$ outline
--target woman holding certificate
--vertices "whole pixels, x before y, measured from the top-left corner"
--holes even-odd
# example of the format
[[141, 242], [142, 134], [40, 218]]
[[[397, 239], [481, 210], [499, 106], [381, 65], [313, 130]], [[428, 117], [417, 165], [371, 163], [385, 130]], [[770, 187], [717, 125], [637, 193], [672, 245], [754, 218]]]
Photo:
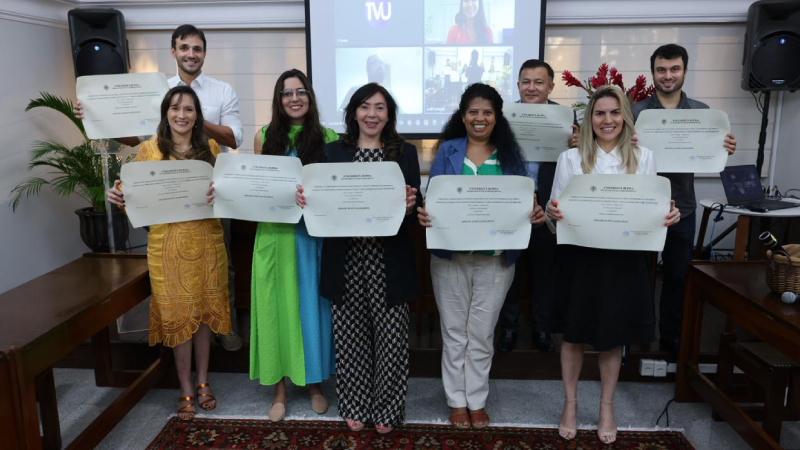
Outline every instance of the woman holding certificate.
[[[326, 412], [328, 404], [320, 388], [320, 382], [328, 378], [334, 371], [334, 349], [332, 336], [330, 303], [319, 294], [319, 280], [322, 239], [309, 236], [302, 218], [298, 224], [272, 223], [259, 223], [255, 238], [251, 292], [251, 312], [250, 377], [265, 385], [276, 385], [275, 394], [268, 416], [271, 421], [280, 421], [285, 417], [286, 389], [285, 376], [296, 385], [308, 386], [313, 410], [320, 415]], [[337, 140], [338, 136], [334, 131], [321, 126], [314, 91], [307, 77], [296, 68], [280, 74], [274, 89], [271, 122], [256, 133], [254, 145], [262, 154], [299, 157], [303, 165], [322, 161], [324, 144]]]
[[[200, 408], [209, 411], [216, 407], [216, 401], [210, 389], [207, 378], [211, 333], [226, 334], [231, 329], [228, 287], [227, 257], [223, 237], [223, 231], [219, 219], [206, 219], [196, 221], [173, 223], [151, 226], [148, 235], [147, 255], [152, 292], [150, 307], [150, 345], [162, 344], [173, 349], [182, 395], [179, 400], [178, 418], [190, 421], [196, 413], [193, 396], [196, 390]], [[168, 91], [161, 105], [161, 117], [156, 136], [141, 145], [135, 161], [195, 159], [213, 163], [220, 149], [215, 141], [207, 139], [203, 131], [204, 118], [198, 96], [189, 86], [178, 86]], [[107, 201], [121, 208], [125, 206], [121, 183], [118, 179], [107, 193]], [[191, 362], [194, 349], [196, 372], [196, 389], [191, 382]]]
[[[556, 294], [551, 304], [542, 304], [542, 331], [564, 334], [561, 352], [562, 379], [565, 391], [565, 401], [558, 433], [567, 440], [573, 439], [577, 432], [577, 386], [583, 360], [583, 344], [591, 344], [598, 351], [601, 380], [600, 414], [597, 435], [602, 442], [608, 444], [615, 441], [617, 433], [613, 401], [621, 363], [621, 347], [625, 344], [652, 342], [655, 338], [655, 319], [652, 277], [649, 265], [650, 257], [647, 252], [601, 249], [560, 244], [555, 271]], [[580, 130], [579, 146], [563, 152], [559, 157], [550, 201], [547, 205], [548, 223], [555, 232], [558, 220], [563, 218], [558, 208], [558, 198], [572, 176], [580, 174], [635, 174], [656, 175], [656, 163], [650, 150], [633, 144], [634, 127], [632, 113], [626, 96], [619, 87], [606, 85], [598, 89], [588, 101], [586, 119]], [[681, 219], [673, 201], [664, 225], [673, 225]]]
[[[336, 384], [339, 413], [352, 431], [360, 431], [366, 422], [373, 422], [378, 433], [387, 433], [404, 420], [409, 364], [408, 339], [409, 314], [408, 303], [416, 298], [415, 256], [408, 228], [414, 221], [414, 207], [419, 201], [420, 176], [416, 148], [405, 141], [396, 131], [397, 104], [386, 89], [375, 83], [369, 83], [356, 90], [346, 107], [344, 120], [346, 131], [341, 140], [325, 146], [325, 158], [328, 163], [349, 162], [362, 163], [392, 161], [398, 163], [406, 182], [406, 215], [396, 236], [377, 237], [325, 238], [322, 253], [320, 293], [331, 301], [334, 339], [336, 346]], [[298, 186], [297, 203], [302, 207], [306, 206], [302, 186]]]
[[[442, 369], [444, 386], [450, 411], [450, 420], [456, 428], [483, 428], [489, 425], [489, 417], [484, 409], [489, 391], [489, 375], [493, 354], [493, 334], [505, 297], [514, 277], [514, 264], [521, 251], [497, 249], [493, 251], [454, 252], [442, 250], [432, 250], [431, 274], [437, 306], [440, 312], [443, 344]], [[496, 175], [527, 175], [521, 150], [502, 111], [504, 101], [495, 89], [485, 84], [477, 83], [469, 86], [461, 97], [459, 108], [448, 121], [437, 144], [435, 157], [430, 170], [430, 178], [440, 175], [462, 175], [473, 176]], [[538, 225], [545, 221], [544, 213], [534, 198], [534, 210], [530, 215], [531, 224]], [[419, 223], [425, 227], [431, 227], [431, 219], [424, 208], [418, 208]]]

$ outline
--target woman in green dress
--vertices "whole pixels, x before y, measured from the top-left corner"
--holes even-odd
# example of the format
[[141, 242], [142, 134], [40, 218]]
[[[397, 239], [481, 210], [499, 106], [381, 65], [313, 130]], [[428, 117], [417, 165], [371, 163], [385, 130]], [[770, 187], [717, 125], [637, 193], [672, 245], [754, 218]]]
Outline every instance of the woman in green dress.
[[[298, 386], [308, 386], [313, 410], [319, 414], [326, 412], [328, 405], [319, 384], [335, 371], [335, 356], [331, 325], [331, 307], [329, 301], [319, 294], [319, 280], [322, 240], [309, 236], [302, 218], [298, 224], [258, 223], [253, 256], [251, 298], [250, 378], [259, 380], [262, 385], [276, 385], [275, 395], [269, 414], [270, 421], [280, 421], [285, 417], [286, 391], [286, 376]], [[322, 161], [324, 144], [338, 140], [338, 135], [334, 131], [321, 126], [315, 96], [309, 80], [300, 70], [292, 69], [281, 74], [275, 85], [272, 106], [272, 120], [255, 134], [254, 151], [267, 155], [294, 156], [300, 158], [303, 165]]]

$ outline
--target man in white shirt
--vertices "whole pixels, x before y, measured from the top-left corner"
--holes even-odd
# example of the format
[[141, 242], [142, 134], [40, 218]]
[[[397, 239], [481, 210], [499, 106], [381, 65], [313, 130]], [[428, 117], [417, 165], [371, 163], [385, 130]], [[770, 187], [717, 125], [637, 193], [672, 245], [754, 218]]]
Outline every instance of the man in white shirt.
[[[528, 252], [530, 265], [532, 324], [535, 346], [539, 351], [550, 352], [555, 351], [555, 346], [549, 334], [538, 330], [539, 300], [543, 296], [552, 294], [552, 271], [555, 261], [556, 241], [554, 235], [544, 228], [533, 228], [529, 247], [535, 250]], [[520, 69], [517, 84], [521, 103], [542, 104], [557, 104], [547, 98], [554, 89], [554, 72], [550, 65], [540, 60], [532, 59], [524, 62]], [[498, 351], [502, 353], [512, 351], [515, 344], [520, 312], [519, 297], [519, 277], [525, 275], [516, 270], [514, 281], [507, 294], [498, 322]], [[544, 208], [550, 197], [556, 167], [556, 163], [526, 162], [529, 177], [535, 180], [540, 204]], [[567, 144], [569, 148], [577, 146], [578, 128], [574, 123], [573, 134], [569, 138]]]
[[[215, 79], [201, 72], [207, 49], [204, 33], [192, 25], [180, 25], [173, 33], [171, 40], [171, 54], [175, 58], [178, 70], [176, 75], [168, 80], [170, 88], [180, 85], [189, 85], [198, 95], [205, 120], [203, 131], [208, 138], [216, 140], [221, 146], [222, 152], [227, 152], [231, 148], [238, 148], [243, 140], [242, 124], [239, 115], [238, 99], [234, 90], [230, 84]], [[222, 219], [224, 238], [228, 259], [229, 291], [232, 331], [226, 335], [217, 335], [225, 350], [238, 351], [242, 346], [242, 338], [236, 333], [238, 329], [236, 320], [234, 270], [232, 260], [231, 245], [230, 219]]]
[[[238, 97], [231, 85], [201, 73], [206, 54], [206, 39], [204, 33], [192, 25], [184, 24], [174, 30], [171, 39], [171, 54], [176, 60], [177, 74], [168, 80], [169, 88], [181, 85], [189, 85], [197, 94], [200, 101], [205, 121], [203, 131], [208, 138], [217, 141], [223, 152], [239, 147], [243, 140], [242, 124], [239, 115]], [[231, 237], [230, 232], [230, 219], [221, 219], [228, 259], [229, 283], [229, 293], [231, 308], [232, 333], [217, 336], [226, 350], [237, 351], [242, 347], [242, 341], [236, 332], [237, 328], [235, 301], [234, 272], [230, 248]], [[114, 139], [124, 145], [135, 146], [150, 137], [140, 137], [133, 136]], [[79, 119], [83, 119], [81, 103], [76, 102], [75, 114]]]

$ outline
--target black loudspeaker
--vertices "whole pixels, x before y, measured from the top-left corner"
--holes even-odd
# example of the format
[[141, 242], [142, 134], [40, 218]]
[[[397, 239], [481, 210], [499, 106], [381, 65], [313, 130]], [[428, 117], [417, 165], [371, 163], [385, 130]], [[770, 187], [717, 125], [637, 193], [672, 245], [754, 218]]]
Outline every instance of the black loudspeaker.
[[121, 12], [113, 9], [88, 9], [73, 9], [68, 12], [68, 19], [74, 65], [76, 77], [87, 75], [118, 74], [127, 73], [129, 68], [129, 61], [124, 18]]
[[744, 49], [741, 85], [742, 89], [750, 91], [774, 91], [785, 90], [794, 91], [800, 88], [800, 0], [762, 0], [755, 2], [749, 7]]

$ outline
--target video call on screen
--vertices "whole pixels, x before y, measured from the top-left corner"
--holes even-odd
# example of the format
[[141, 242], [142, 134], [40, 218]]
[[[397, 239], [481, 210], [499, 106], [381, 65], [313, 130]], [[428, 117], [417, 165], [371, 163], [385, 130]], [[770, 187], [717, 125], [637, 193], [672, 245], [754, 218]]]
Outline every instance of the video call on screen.
[[507, 102], [516, 100], [516, 81], [518, 68], [524, 60], [540, 56], [540, 32], [542, 28], [542, 0], [308, 0], [309, 4], [311, 56], [309, 65], [323, 124], [339, 132], [343, 131], [343, 111], [353, 93], [359, 86], [374, 81], [385, 87], [399, 105], [397, 129], [402, 133], [437, 134], [448, 118], [458, 107], [460, 96], [470, 83], [483, 82], [496, 88]]

